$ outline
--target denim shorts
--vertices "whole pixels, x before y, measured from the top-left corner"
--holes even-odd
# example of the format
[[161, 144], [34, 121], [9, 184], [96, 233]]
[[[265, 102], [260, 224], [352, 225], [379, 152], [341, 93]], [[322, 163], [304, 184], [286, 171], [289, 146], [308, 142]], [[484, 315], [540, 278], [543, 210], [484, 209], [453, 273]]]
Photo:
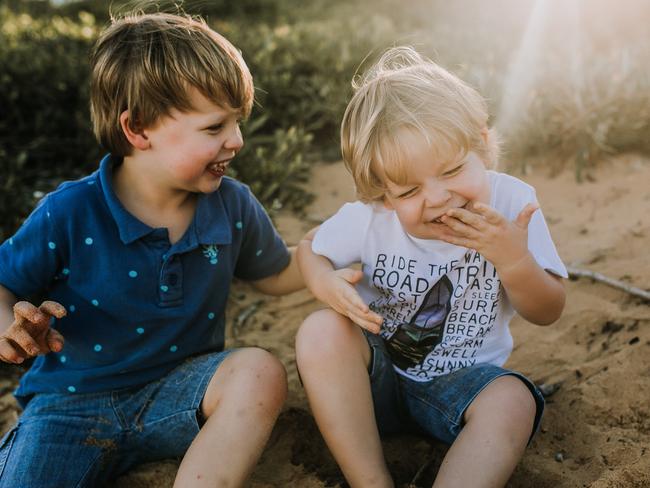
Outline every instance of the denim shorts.
[[73, 394], [44, 393], [35, 395], [29, 402], [17, 423], [0, 441], [0, 487], [62, 488], [105, 486], [107, 482], [141, 463], [183, 456], [201, 427], [200, 405], [210, 380], [220, 364], [231, 351], [224, 351], [190, 358], [159, 380], [142, 386], [101, 393]]
[[520, 379], [529, 389], [535, 400], [537, 408], [531, 439], [539, 427], [544, 407], [544, 399], [541, 393], [529, 379], [519, 373], [491, 364], [479, 364], [461, 369], [425, 382], [417, 382], [397, 373], [380, 336], [365, 332], [372, 354], [369, 370], [373, 401], [378, 429], [382, 435], [405, 432], [419, 433], [431, 436], [447, 444], [452, 444], [464, 426], [463, 418], [465, 411], [481, 391], [493, 381], [501, 376], [512, 375]]

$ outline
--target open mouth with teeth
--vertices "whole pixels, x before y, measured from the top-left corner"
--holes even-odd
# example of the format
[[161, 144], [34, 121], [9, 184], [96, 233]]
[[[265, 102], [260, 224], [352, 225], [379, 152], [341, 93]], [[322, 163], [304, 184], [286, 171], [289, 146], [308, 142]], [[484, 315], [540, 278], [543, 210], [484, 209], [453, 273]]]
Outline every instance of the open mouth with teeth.
[[231, 160], [222, 161], [213, 163], [207, 166], [207, 171], [216, 177], [221, 177], [225, 174], [230, 161]]
[[[429, 221], [429, 223], [440, 224], [444, 224], [444, 222], [440, 219], [447, 213], [444, 213], [438, 217], [434, 219]], [[460, 207], [456, 207], [459, 208], [464, 209], [468, 209], [469, 206], [470, 208], [470, 201], [467, 201], [465, 204]]]

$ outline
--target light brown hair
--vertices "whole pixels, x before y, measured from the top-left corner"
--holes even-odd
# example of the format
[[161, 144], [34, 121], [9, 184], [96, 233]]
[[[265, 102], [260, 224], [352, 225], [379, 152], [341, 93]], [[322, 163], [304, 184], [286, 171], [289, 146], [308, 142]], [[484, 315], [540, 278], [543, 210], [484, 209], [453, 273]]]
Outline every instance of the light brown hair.
[[390, 49], [362, 76], [353, 80], [354, 94], [345, 111], [341, 128], [341, 145], [344, 162], [354, 179], [358, 196], [364, 202], [381, 200], [387, 189], [381, 175], [401, 185], [407, 180], [405, 152], [398, 137], [401, 129], [417, 130], [429, 142], [438, 157], [454, 157], [461, 153], [475, 151], [489, 168], [496, 165], [498, 146], [497, 136], [492, 130], [486, 142], [485, 132], [488, 119], [487, 104], [478, 92], [454, 75], [409, 47], [396, 47]]
[[120, 114], [128, 109], [131, 129], [149, 128], [174, 108], [181, 111], [191, 111], [190, 89], [195, 88], [209, 100], [220, 106], [240, 111], [245, 118], [250, 114], [254, 97], [254, 89], [251, 75], [239, 51], [225, 38], [213, 30], [202, 19], [163, 13], [129, 15], [113, 21], [97, 40], [91, 55], [91, 70], [90, 105], [94, 133], [99, 142], [115, 156], [129, 156], [133, 148], [124, 135], [119, 122]]

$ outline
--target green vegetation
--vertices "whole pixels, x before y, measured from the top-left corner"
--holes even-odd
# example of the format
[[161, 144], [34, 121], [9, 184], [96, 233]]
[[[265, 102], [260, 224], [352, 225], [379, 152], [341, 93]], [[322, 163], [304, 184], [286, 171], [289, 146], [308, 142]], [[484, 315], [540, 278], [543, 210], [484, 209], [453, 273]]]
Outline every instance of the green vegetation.
[[[257, 103], [250, 121], [244, 127], [246, 146], [233, 165], [237, 177], [250, 185], [269, 210], [284, 207], [300, 210], [310, 198], [302, 186], [312, 161], [338, 159], [338, 124], [350, 94], [350, 82], [355, 72], [387, 46], [409, 43], [476, 86], [488, 99], [494, 121], [506, 140], [502, 167], [541, 163], [558, 170], [572, 163], [578, 174], [607, 155], [629, 151], [650, 153], [650, 78], [646, 66], [650, 65], [649, 42], [642, 21], [650, 9], [642, 0], [621, 0], [613, 10], [606, 0], [595, 0], [577, 12], [575, 24], [559, 25], [557, 20], [569, 7], [557, 7], [527, 51], [518, 52], [536, 4], [531, 0], [458, 1], [428, 0], [359, 0], [353, 3], [342, 0], [240, 0], [199, 0], [146, 2], [114, 0], [109, 7], [115, 14], [133, 9], [174, 11], [178, 2], [187, 13], [200, 15], [241, 49], [255, 77]], [[23, 220], [40, 194], [54, 189], [62, 180], [75, 178], [94, 170], [102, 153], [90, 132], [87, 89], [87, 57], [91, 44], [109, 19], [108, 2], [96, 0], [71, 1], [55, 7], [45, 0], [0, 0], [0, 242], [9, 236]], [[511, 63], [519, 58], [524, 64], [518, 72]], [[566, 3], [580, 9], [580, 2], [570, 0]], [[553, 33], [549, 26], [564, 30]]]
[[[338, 159], [337, 135], [339, 120], [348, 97], [349, 82], [360, 60], [372, 49], [384, 45], [392, 35], [389, 21], [371, 16], [341, 21], [293, 18], [297, 1], [287, 0], [276, 5], [260, 0], [248, 0], [244, 2], [187, 2], [182, 6], [187, 13], [200, 14], [242, 50], [255, 79], [257, 101], [252, 117], [243, 127], [245, 147], [233, 164], [234, 175], [248, 184], [270, 210], [286, 207], [300, 210], [311, 198], [301, 185], [307, 178], [310, 162], [317, 158]], [[52, 190], [63, 180], [76, 178], [94, 170], [102, 153], [91, 132], [88, 109], [88, 54], [94, 40], [109, 18], [105, 2], [91, 1], [70, 2], [56, 8], [47, 2], [10, 2], [0, 4], [0, 170], [0, 242], [14, 232], [42, 194]], [[131, 10], [135, 2], [114, 2], [111, 7], [115, 13]], [[249, 10], [256, 13], [254, 23], [245, 15]], [[158, 2], [153, 8], [171, 10]], [[146, 7], [153, 2], [137, 2], [137, 6]], [[341, 29], [351, 34], [341, 37]]]

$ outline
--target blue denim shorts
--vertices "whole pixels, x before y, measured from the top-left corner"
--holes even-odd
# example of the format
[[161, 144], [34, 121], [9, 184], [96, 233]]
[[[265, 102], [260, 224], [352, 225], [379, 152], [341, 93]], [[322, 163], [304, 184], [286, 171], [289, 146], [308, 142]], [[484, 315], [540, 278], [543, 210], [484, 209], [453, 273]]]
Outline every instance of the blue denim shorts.
[[369, 371], [376, 419], [379, 431], [382, 435], [387, 434], [405, 432], [423, 433], [448, 444], [452, 444], [464, 426], [463, 418], [465, 411], [481, 391], [498, 377], [509, 375], [517, 376], [529, 389], [535, 400], [537, 408], [531, 439], [539, 427], [544, 407], [544, 399], [541, 393], [529, 379], [519, 373], [489, 364], [479, 364], [458, 370], [450, 374], [439, 376], [427, 382], [419, 382], [411, 380], [396, 372], [381, 337], [370, 333], [365, 333], [372, 355]]
[[142, 386], [101, 393], [75, 394], [38, 394], [31, 399], [16, 424], [0, 441], [0, 487], [62, 488], [105, 486], [107, 482], [141, 463], [183, 456], [201, 427], [200, 405], [210, 380], [220, 364], [231, 350], [190, 358], [159, 380]]

